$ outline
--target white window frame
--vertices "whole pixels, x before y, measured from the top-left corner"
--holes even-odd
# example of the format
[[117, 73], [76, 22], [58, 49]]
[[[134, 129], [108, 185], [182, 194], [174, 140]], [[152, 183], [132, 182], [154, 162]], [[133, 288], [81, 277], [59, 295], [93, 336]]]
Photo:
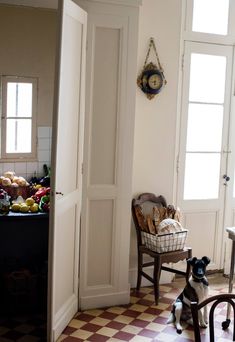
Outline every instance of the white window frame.
[[[182, 198], [179, 194], [183, 184], [179, 180], [179, 172], [184, 170], [184, 162], [181, 158], [182, 154], [182, 149], [184, 149], [186, 145], [182, 145], [182, 132], [187, 133], [187, 118], [185, 118], [185, 107], [187, 104], [187, 96], [185, 93], [186, 89], [183, 90], [183, 83], [185, 86], [185, 79], [189, 78], [189, 72], [187, 75], [187, 60], [185, 54], [186, 46], [197, 42], [204, 45], [209, 44], [208, 47], [212, 44], [226, 46], [234, 46], [235, 38], [235, 26], [230, 23], [232, 23], [232, 19], [235, 15], [235, 0], [230, 0], [229, 9], [228, 36], [208, 33], [194, 32], [192, 31], [193, 9], [193, 0], [182, 0], [182, 11], [181, 34], [180, 60], [179, 67], [180, 65], [177, 111], [177, 127], [175, 151], [175, 161], [176, 171], [174, 179], [174, 201], [180, 205]], [[233, 71], [232, 90], [232, 93], [235, 94], [234, 88], [235, 72]], [[235, 107], [234, 100], [231, 98], [231, 111]], [[235, 71], [235, 53], [233, 56], [233, 69]], [[230, 124], [234, 124], [231, 119], [230, 117]], [[190, 203], [192, 201], [186, 200]]]
[[228, 30], [228, 34], [226, 35], [215, 34], [198, 32], [193, 32], [192, 29], [193, 7], [193, 0], [183, 0], [183, 8], [185, 12], [183, 15], [185, 19], [183, 30], [182, 38], [184, 40], [213, 43], [225, 45], [234, 45], [235, 33], [235, 27], [234, 23], [235, 13], [235, 0], [229, 0], [229, 7]]
[[[1, 130], [1, 161], [31, 161], [36, 160], [37, 154], [37, 111], [37, 96], [38, 82], [37, 78], [16, 76], [1, 76], [2, 97]], [[7, 153], [6, 148], [6, 133], [7, 117], [6, 113], [7, 109], [7, 83], [32, 83], [32, 116], [31, 121], [32, 125], [31, 136], [31, 152], [27, 153]]]

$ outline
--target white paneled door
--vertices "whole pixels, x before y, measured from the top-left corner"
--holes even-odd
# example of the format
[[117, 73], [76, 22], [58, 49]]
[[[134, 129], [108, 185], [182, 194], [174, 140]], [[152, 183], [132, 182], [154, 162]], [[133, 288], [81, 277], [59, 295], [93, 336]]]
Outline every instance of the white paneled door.
[[210, 269], [224, 269], [225, 253], [225, 227], [234, 224], [234, 194], [233, 190], [234, 178], [234, 157], [232, 137], [234, 136], [233, 103], [232, 89], [233, 79], [233, 48], [229, 46], [202, 43], [186, 42], [185, 47], [183, 78], [182, 107], [180, 149], [178, 164], [178, 204], [183, 212], [184, 224], [189, 230], [188, 244], [193, 248], [193, 255], [200, 257], [206, 255], [211, 258]]
[[83, 156], [85, 89], [85, 62], [86, 28], [87, 14], [71, 0], [60, 0], [59, 5], [60, 20], [58, 50], [57, 54], [54, 111], [52, 158], [52, 192], [50, 220], [49, 277], [48, 341], [55, 341], [78, 309], [78, 276], [79, 254], [80, 222], [82, 186], [82, 164]]

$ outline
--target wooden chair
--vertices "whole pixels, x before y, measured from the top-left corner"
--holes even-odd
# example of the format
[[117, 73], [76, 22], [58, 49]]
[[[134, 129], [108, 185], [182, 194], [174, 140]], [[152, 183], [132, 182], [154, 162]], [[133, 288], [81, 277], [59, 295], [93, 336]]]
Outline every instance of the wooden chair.
[[[234, 314], [233, 321], [233, 341], [235, 341], [235, 301], [234, 303], [235, 298], [235, 294], [228, 293], [226, 294], [221, 294], [210, 297], [203, 301], [199, 304], [196, 302], [192, 302], [191, 305], [191, 309], [193, 321], [194, 333], [195, 338], [195, 342], [201, 342], [200, 331], [198, 315], [198, 311], [204, 307], [206, 305], [212, 302], [214, 302], [211, 307], [209, 311], [209, 324], [210, 342], [214, 342], [215, 341], [214, 330], [214, 312], [217, 305], [223, 302], [226, 302], [230, 304], [233, 308], [233, 316]], [[228, 325], [226, 321], [222, 323], [222, 327], [224, 331], [227, 328], [229, 324]]]
[[[176, 263], [181, 260], [187, 259], [192, 257], [192, 252], [191, 248], [183, 248], [185, 249], [170, 252], [160, 253], [155, 252], [149, 249], [142, 243], [141, 228], [140, 228], [136, 214], [136, 210], [137, 206], [146, 206], [151, 207], [155, 206], [162, 207], [167, 207], [166, 199], [162, 196], [157, 196], [152, 193], [141, 193], [137, 199], [132, 199], [132, 214], [137, 236], [138, 267], [138, 272], [136, 289], [139, 291], [141, 284], [141, 280], [142, 276], [149, 280], [153, 284], [154, 288], [155, 300], [156, 304], [158, 304], [159, 296], [159, 282], [161, 273], [161, 269], [162, 270], [182, 275], [188, 280], [190, 271], [190, 265], [187, 264], [186, 272], [167, 267], [162, 265], [165, 263]], [[142, 268], [153, 266], [153, 277], [149, 276]], [[144, 255], [147, 255], [153, 259], [149, 262], [143, 262]]]

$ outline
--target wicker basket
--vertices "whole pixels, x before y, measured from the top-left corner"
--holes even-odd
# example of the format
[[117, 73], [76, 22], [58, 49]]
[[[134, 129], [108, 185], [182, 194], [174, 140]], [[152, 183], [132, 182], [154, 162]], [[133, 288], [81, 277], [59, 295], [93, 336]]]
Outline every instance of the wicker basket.
[[184, 248], [186, 240], [188, 229], [181, 230], [183, 231], [173, 233], [158, 235], [154, 235], [143, 231], [141, 232], [143, 244], [149, 249], [155, 252], [160, 253], [168, 252], [172, 251], [181, 250]]
[[1, 188], [6, 191], [11, 198], [11, 200], [13, 200], [17, 199], [18, 196], [22, 196], [25, 199], [30, 196], [30, 186], [17, 186], [19, 187], [5, 186], [1, 185], [0, 188]]

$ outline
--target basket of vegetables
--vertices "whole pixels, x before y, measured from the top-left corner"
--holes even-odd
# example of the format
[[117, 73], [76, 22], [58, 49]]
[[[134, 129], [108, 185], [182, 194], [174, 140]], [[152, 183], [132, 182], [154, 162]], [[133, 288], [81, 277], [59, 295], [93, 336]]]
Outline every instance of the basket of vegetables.
[[39, 204], [39, 210], [43, 212], [49, 212], [50, 208], [50, 187], [42, 187], [37, 190], [37, 191], [32, 197], [35, 201], [35, 202]]
[[0, 178], [0, 188], [6, 191], [9, 196], [10, 196], [12, 200], [16, 199], [18, 196], [22, 196], [24, 199], [30, 196], [30, 187], [29, 183], [25, 180], [25, 178], [20, 176], [16, 176], [15, 172], [11, 171], [6, 171]]

